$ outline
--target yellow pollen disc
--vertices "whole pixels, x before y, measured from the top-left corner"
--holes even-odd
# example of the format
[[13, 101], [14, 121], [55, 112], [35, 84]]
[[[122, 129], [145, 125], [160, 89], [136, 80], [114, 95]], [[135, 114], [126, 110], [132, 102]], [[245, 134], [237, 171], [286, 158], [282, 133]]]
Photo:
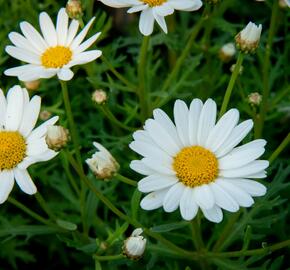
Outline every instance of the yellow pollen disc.
[[25, 157], [26, 149], [26, 145], [25, 140], [22, 135], [18, 132], [6, 131], [0, 131], [0, 171], [4, 170], [8, 170], [12, 169], [18, 165]]
[[41, 59], [42, 65], [47, 68], [59, 68], [67, 64], [71, 61], [72, 57], [72, 51], [67, 47], [61, 46], [57, 46], [55, 47], [51, 47], [49, 48], [42, 54]]
[[184, 147], [176, 156], [173, 163], [173, 167], [179, 180], [185, 185], [191, 187], [199, 186], [205, 184], [207, 184], [214, 181], [218, 174], [218, 161], [214, 154], [208, 150], [200, 146], [193, 146], [189, 147]]
[[159, 6], [168, 1], [166, 0], [142, 0], [142, 1], [150, 6], [150, 7]]

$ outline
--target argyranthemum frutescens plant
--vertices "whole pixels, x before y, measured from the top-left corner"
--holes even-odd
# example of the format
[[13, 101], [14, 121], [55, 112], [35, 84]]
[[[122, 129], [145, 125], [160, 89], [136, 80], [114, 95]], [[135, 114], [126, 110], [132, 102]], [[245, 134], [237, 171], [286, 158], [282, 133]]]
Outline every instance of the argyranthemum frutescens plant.
[[[22, 10], [15, 9], [3, 18], [7, 31], [13, 31], [19, 21], [37, 22], [38, 12], [40, 25], [20, 23], [21, 35], [15, 32], [8, 35], [15, 46], [8, 45], [8, 50], [23, 52], [15, 57], [24, 62], [34, 54], [39, 62], [12, 68], [14, 78], [2, 76], [1, 85], [11, 85], [17, 78], [21, 80], [42, 79], [35, 82], [24, 82], [31, 95], [37, 90], [43, 101], [41, 120], [58, 113], [61, 126], [51, 126], [43, 131], [42, 141], [50, 148], [61, 152], [54, 160], [29, 166], [29, 173], [42, 195], [26, 196], [15, 190], [0, 209], [1, 244], [0, 257], [13, 262], [19, 258], [27, 259], [27, 249], [32, 255], [38, 249], [51, 255], [30, 265], [37, 270], [45, 264], [52, 268], [125, 269], [224, 269], [228, 266], [237, 269], [261, 266], [272, 270], [282, 268], [281, 259], [271, 258], [268, 253], [289, 245], [285, 223], [288, 208], [282, 196], [288, 193], [286, 159], [278, 157], [290, 138], [280, 144], [281, 130], [286, 130], [286, 124], [279, 126], [282, 121], [287, 121], [287, 88], [282, 89], [286, 76], [277, 75], [281, 64], [285, 65], [286, 54], [282, 59], [283, 36], [274, 33], [284, 33], [285, 29], [275, 22], [275, 11], [270, 21], [266, 8], [259, 11], [260, 17], [246, 4], [237, 2], [233, 9], [231, 1], [204, 1], [182, 0], [152, 1], [101, 1], [109, 6], [129, 7], [131, 11], [141, 11], [140, 27], [144, 37], [136, 31], [137, 15], [126, 15], [126, 10], [106, 8], [100, 1], [83, 1], [83, 9], [79, 0], [70, 0], [66, 9], [73, 20], [70, 25], [64, 9], [56, 10], [54, 1], [47, 5], [31, 0], [24, 3], [33, 3], [42, 10], [25, 14], [21, 1], [16, 1]], [[5, 33], [3, 46], [2, 71], [7, 70], [17, 62], [5, 54], [4, 48], [10, 42]], [[105, 39], [99, 46], [105, 55], [98, 61], [94, 61], [98, 51], [92, 46], [101, 30]], [[17, 156], [17, 150], [9, 151], [7, 141], [0, 141], [0, 151], [5, 152], [4, 159]], [[263, 22], [263, 35], [260, 43], [262, 25], [246, 24], [244, 14], [252, 10], [251, 19]], [[68, 66], [87, 53], [86, 62], [78, 62], [73, 79]], [[80, 42], [75, 52], [64, 40], [74, 34], [71, 43]], [[56, 88], [56, 77], [61, 80], [63, 98]], [[47, 67], [41, 62], [49, 57], [56, 67]], [[86, 41], [80, 41], [79, 34], [84, 40], [90, 27], [93, 36]], [[2, 181], [1, 191], [8, 196], [9, 187]], [[155, 20], [164, 31], [152, 32]], [[64, 64], [68, 49], [72, 54], [70, 64]], [[35, 191], [33, 182], [27, 181], [25, 188]], [[32, 146], [26, 143], [26, 147], [41, 151], [38, 143]], [[56, 18], [56, 27], [52, 21], [44, 11]], [[50, 258], [57, 255], [58, 260], [52, 263]], [[283, 100], [283, 114], [278, 109]], [[273, 84], [276, 90], [267, 94]], [[236, 38], [236, 47], [229, 35]], [[90, 46], [93, 53], [84, 51]], [[137, 35], [125, 36], [131, 31]], [[252, 55], [258, 49], [259, 57]], [[143, 179], [136, 171], [147, 176]], [[228, 69], [235, 63], [232, 73]], [[139, 161], [138, 153], [145, 157]], [[269, 69], [276, 62], [275, 70]], [[40, 99], [34, 96], [30, 102]], [[92, 16], [97, 17], [92, 25]], [[217, 107], [221, 108], [217, 117]], [[77, 50], [86, 48], [82, 53]], [[16, 19], [18, 13], [23, 15]]]
[[267, 190], [264, 185], [248, 179], [266, 177], [265, 170], [270, 163], [265, 160], [257, 160], [264, 152], [265, 140], [255, 140], [244, 145], [236, 147], [247, 135], [254, 125], [250, 119], [239, 124], [239, 112], [235, 109], [228, 110], [216, 124], [216, 104], [213, 100], [209, 99], [203, 104], [201, 100], [195, 98], [191, 103], [189, 109], [183, 101], [177, 100], [174, 106], [174, 115], [175, 125], [165, 113], [160, 108], [153, 111], [154, 119], [150, 119], [145, 122], [144, 131], [138, 131], [133, 134], [134, 140], [130, 145], [133, 150], [142, 155], [143, 159], [131, 162], [131, 168], [140, 173], [147, 176], [138, 183], [138, 188], [141, 192], [150, 193], [141, 202], [141, 207], [146, 210], [152, 210], [162, 206], [166, 212], [172, 212], [179, 208], [183, 219], [190, 220], [194, 218], [200, 208], [207, 219], [214, 222], [221, 222], [223, 218], [222, 209], [232, 212], [238, 211], [240, 207], [250, 207], [254, 202], [251, 196], [263, 196]]
[[6, 99], [0, 88], [0, 180], [0, 204], [6, 201], [14, 185], [14, 179], [23, 192], [32, 195], [38, 191], [27, 170], [29, 166], [35, 163], [52, 159], [57, 155], [57, 152], [49, 149], [45, 139], [47, 127], [52, 126], [57, 122], [58, 118], [57, 116], [48, 120], [38, 127], [34, 129], [39, 115], [40, 110], [41, 100], [39, 96], [35, 96], [30, 100], [27, 90], [18, 86], [14, 86], [8, 91]]

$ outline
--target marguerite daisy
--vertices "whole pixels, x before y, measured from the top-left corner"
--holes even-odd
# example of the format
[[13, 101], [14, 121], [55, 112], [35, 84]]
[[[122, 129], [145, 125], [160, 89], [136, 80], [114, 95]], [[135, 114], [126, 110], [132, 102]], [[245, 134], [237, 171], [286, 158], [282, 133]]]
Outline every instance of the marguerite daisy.
[[174, 10], [193, 11], [198, 10], [202, 5], [201, 0], [99, 0], [109, 6], [117, 8], [131, 7], [128, 11], [128, 13], [133, 13], [141, 11], [141, 14], [139, 22], [139, 27], [140, 31], [143, 35], [148, 36], [152, 34], [155, 20], [164, 32], [167, 33], [167, 26], [164, 17], [173, 14]]
[[184, 101], [176, 100], [174, 108], [174, 115], [175, 125], [165, 113], [159, 109], [153, 110], [154, 119], [150, 119], [145, 122], [144, 130], [138, 131], [133, 134], [134, 140], [129, 147], [145, 158], [132, 161], [130, 165], [132, 169], [141, 174], [146, 175], [138, 184], [138, 188], [141, 192], [150, 193], [141, 200], [141, 207], [146, 210], [153, 210], [162, 206], [166, 212], [174, 212], [179, 206], [182, 218], [189, 221], [194, 218], [200, 208], [206, 218], [213, 222], [220, 222], [223, 217], [222, 209], [232, 212], [238, 211], [239, 207], [249, 207], [254, 203], [253, 196], [261, 196], [265, 194], [266, 190], [265, 186], [251, 179], [267, 177], [265, 170], [270, 163], [265, 160], [256, 160], [264, 153], [266, 141], [261, 139], [255, 140], [241, 146], [237, 146], [245, 137], [253, 127], [252, 119], [238, 124], [240, 112], [236, 109], [229, 110], [216, 124], [216, 103], [209, 98], [204, 104], [198, 99], [194, 99], [188, 108]]
[[32, 81], [41, 78], [49, 78], [57, 75], [60, 80], [66, 81], [71, 79], [74, 75], [70, 68], [76, 65], [84, 64], [92, 61], [101, 56], [102, 52], [99, 50], [84, 51], [88, 48], [96, 41], [100, 34], [99, 32], [87, 40], [83, 42], [95, 18], [91, 19], [78, 35], [79, 22], [76, 20], [72, 20], [69, 26], [69, 17], [63, 7], [59, 12], [57, 18], [56, 28], [47, 13], [43, 12], [39, 15], [39, 20], [42, 37], [39, 33], [29, 22], [21, 22], [20, 27], [23, 35], [12, 31], [8, 37], [15, 46], [6, 46], [6, 53], [17, 59], [28, 63], [27, 65], [11, 68], [3, 73], [8, 76], [17, 76], [20, 81]]
[[48, 149], [45, 138], [47, 127], [55, 124], [59, 117], [54, 117], [44, 123], [35, 129], [33, 129], [37, 121], [40, 109], [41, 100], [39, 96], [34, 96], [30, 101], [27, 90], [18, 86], [14, 86], [9, 91], [6, 98], [0, 88], [0, 204], [6, 201], [14, 185], [14, 178], [22, 191], [30, 195], [36, 193], [37, 190], [27, 170], [30, 165], [37, 162], [50, 160], [58, 154], [54, 151]]

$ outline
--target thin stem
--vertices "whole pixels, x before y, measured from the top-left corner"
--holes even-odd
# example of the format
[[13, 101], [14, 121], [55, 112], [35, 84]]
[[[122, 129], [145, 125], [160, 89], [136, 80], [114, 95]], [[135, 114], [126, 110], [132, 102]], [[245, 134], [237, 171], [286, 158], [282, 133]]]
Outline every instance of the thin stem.
[[120, 181], [127, 184], [135, 187], [137, 186], [137, 182], [126, 177], [120, 174], [117, 174], [113, 177]]
[[219, 117], [220, 118], [226, 111], [230, 100], [235, 83], [238, 76], [240, 72], [240, 70], [243, 60], [244, 57], [242, 52], [240, 52], [238, 56], [237, 62], [236, 62], [234, 70], [232, 74], [227, 88], [225, 94], [220, 112]]
[[38, 191], [35, 195], [35, 197], [41, 207], [51, 220], [55, 220], [56, 218], [54, 214], [50, 208], [46, 203], [45, 200], [39, 192]]
[[272, 154], [269, 159], [269, 162], [272, 163], [280, 154], [288, 145], [290, 142], [290, 131], [288, 134], [282, 142]]
[[46, 225], [51, 226], [56, 226], [41, 216], [31, 210], [21, 203], [19, 202], [15, 199], [11, 197], [9, 197], [7, 201], [15, 206], [33, 218], [38, 221]]
[[104, 105], [97, 106], [107, 118], [113, 123], [119, 127], [125, 130], [132, 132], [136, 130], [135, 128], [131, 127], [128, 126], [119, 121], [112, 113], [109, 109], [105, 103]]
[[119, 254], [117, 255], [101, 256], [95, 255], [93, 256], [95, 260], [100, 261], [110, 261], [123, 259], [125, 258], [123, 254]]
[[106, 64], [111, 72], [122, 82], [130, 88], [130, 89], [135, 90], [137, 89], [137, 86], [133, 84], [129, 81], [122, 75], [117, 71], [109, 61], [103, 54], [101, 57], [102, 61]]
[[139, 100], [142, 119], [145, 120], [148, 116], [148, 110], [149, 100], [148, 89], [146, 89], [146, 70], [147, 54], [149, 45], [150, 37], [148, 36], [144, 36], [142, 42], [142, 44], [140, 50], [138, 65], [138, 78], [139, 82], [138, 93]]
[[273, 42], [276, 28], [277, 27], [277, 23], [279, 19], [278, 15], [279, 11], [279, 6], [278, 1], [273, 1], [273, 3], [271, 19], [268, 38], [266, 46], [265, 58], [264, 56], [263, 61], [263, 87], [261, 109], [261, 113], [257, 132], [257, 136], [260, 137], [262, 136], [264, 124], [266, 116], [267, 111], [268, 111], [270, 91], [269, 78], [269, 70], [271, 62], [270, 60], [272, 47]]

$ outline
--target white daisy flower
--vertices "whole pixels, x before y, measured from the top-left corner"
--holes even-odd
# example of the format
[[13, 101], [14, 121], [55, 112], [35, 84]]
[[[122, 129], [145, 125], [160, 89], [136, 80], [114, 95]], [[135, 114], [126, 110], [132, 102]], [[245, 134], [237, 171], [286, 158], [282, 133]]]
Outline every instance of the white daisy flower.
[[101, 33], [97, 33], [87, 40], [83, 42], [95, 18], [91, 19], [78, 35], [79, 22], [73, 19], [69, 25], [68, 15], [63, 7], [58, 13], [56, 27], [47, 13], [43, 12], [39, 15], [39, 22], [42, 35], [28, 22], [21, 22], [20, 27], [23, 35], [12, 31], [8, 37], [15, 46], [6, 46], [6, 52], [13, 57], [29, 64], [5, 70], [4, 74], [8, 76], [17, 76], [20, 81], [31, 81], [43, 78], [50, 78], [57, 75], [60, 80], [67, 81], [71, 79], [74, 75], [70, 68], [76, 65], [85, 64], [92, 61], [101, 56], [102, 52], [98, 50], [85, 51], [95, 42]]
[[167, 33], [167, 26], [164, 17], [173, 14], [175, 10], [189, 11], [193, 11], [197, 10], [201, 8], [202, 4], [201, 0], [99, 0], [106, 5], [117, 8], [130, 7], [130, 9], [126, 12], [133, 13], [141, 11], [141, 14], [139, 22], [139, 30], [143, 35], [148, 36], [152, 34], [155, 20], [164, 32]]
[[179, 207], [183, 219], [192, 220], [200, 208], [206, 218], [211, 221], [217, 223], [222, 221], [223, 217], [222, 209], [232, 212], [238, 211], [239, 207], [250, 207], [254, 202], [252, 197], [265, 195], [266, 191], [265, 186], [251, 179], [266, 177], [265, 169], [269, 166], [269, 162], [265, 160], [256, 160], [264, 153], [266, 141], [261, 139], [255, 140], [241, 146], [237, 146], [246, 136], [253, 127], [253, 120], [248, 120], [238, 124], [240, 112], [236, 109], [229, 110], [216, 124], [216, 104], [212, 99], [208, 99], [204, 104], [198, 99], [194, 99], [188, 108], [184, 101], [176, 100], [174, 108], [174, 124], [163, 110], [157, 109], [153, 112], [154, 119], [150, 119], [145, 122], [144, 130], [137, 131], [133, 134], [134, 140], [129, 147], [145, 158], [132, 161], [130, 167], [137, 172], [147, 176], [138, 182], [138, 188], [141, 192], [150, 193], [141, 200], [141, 207], [146, 210], [152, 210], [163, 206], [165, 212], [173, 212]]
[[22, 191], [30, 195], [35, 194], [37, 190], [27, 170], [29, 166], [37, 162], [50, 160], [58, 154], [54, 151], [50, 150], [45, 142], [45, 138], [47, 127], [55, 124], [59, 117], [54, 117], [45, 122], [37, 128], [33, 130], [37, 121], [40, 110], [41, 100], [39, 96], [34, 96], [30, 101], [27, 90], [17, 85], [11, 88], [8, 93], [6, 99], [0, 88], [0, 204], [6, 201], [14, 185], [14, 178]]

